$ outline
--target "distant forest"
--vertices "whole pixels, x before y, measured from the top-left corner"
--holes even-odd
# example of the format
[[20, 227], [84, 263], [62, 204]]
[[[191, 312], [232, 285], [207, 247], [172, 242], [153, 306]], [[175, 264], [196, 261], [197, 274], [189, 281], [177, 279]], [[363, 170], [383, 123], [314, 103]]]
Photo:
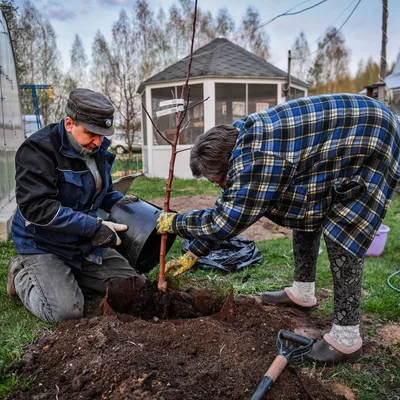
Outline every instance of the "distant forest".
[[[177, 0], [166, 13], [163, 8], [153, 9], [147, 0], [137, 0], [132, 8], [121, 11], [118, 20], [112, 25], [112, 41], [107, 41], [104, 32], [98, 31], [93, 40], [90, 55], [86, 54], [80, 35], [76, 34], [70, 53], [70, 71], [64, 71], [55, 33], [51, 23], [31, 1], [27, 0], [22, 8], [17, 8], [12, 0], [0, 0], [0, 5], [7, 18], [15, 53], [18, 78], [20, 83], [46, 83], [54, 86], [54, 100], [46, 90], [39, 91], [40, 110], [45, 123], [53, 122], [63, 116], [66, 96], [73, 87], [86, 87], [100, 91], [110, 98], [116, 107], [126, 131], [130, 131], [134, 121], [138, 118], [137, 95], [136, 90], [141, 82], [189, 54], [191, 40], [194, 0]], [[299, 33], [292, 46], [292, 74], [310, 84], [309, 94], [344, 92], [358, 93], [367, 85], [378, 82], [379, 65], [371, 58], [359, 62], [357, 73], [353, 76], [349, 73], [350, 51], [346, 45], [345, 36], [334, 27], [329, 27], [318, 43], [318, 51], [310, 55], [310, 48], [304, 31]], [[271, 59], [270, 38], [266, 27], [260, 27], [262, 22], [259, 10], [249, 6], [238, 27], [226, 8], [220, 8], [214, 16], [198, 7], [195, 46], [195, 50], [218, 37], [225, 37], [266, 60]], [[23, 114], [33, 114], [31, 94], [23, 91]]]

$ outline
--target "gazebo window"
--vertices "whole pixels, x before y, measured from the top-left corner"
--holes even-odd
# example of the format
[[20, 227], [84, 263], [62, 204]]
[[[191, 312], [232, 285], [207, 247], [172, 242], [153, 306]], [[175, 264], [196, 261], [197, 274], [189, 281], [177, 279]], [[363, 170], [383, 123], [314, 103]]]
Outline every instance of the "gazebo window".
[[277, 84], [248, 84], [248, 108], [247, 115], [255, 112], [259, 112], [276, 105], [277, 103]]
[[[174, 113], [157, 118], [155, 113], [161, 109], [159, 105], [161, 101], [171, 100], [173, 98], [177, 98], [180, 93], [175, 85], [170, 87], [151, 89], [152, 97], [152, 104], [153, 118], [159, 130], [163, 133], [165, 137], [172, 141], [176, 131], [176, 114]], [[179, 144], [193, 144], [197, 136], [204, 132], [204, 105], [200, 104], [187, 112], [185, 119], [182, 124], [184, 127], [187, 120], [190, 119], [189, 125], [185, 130], [180, 133]], [[197, 84], [193, 85], [190, 85], [190, 104], [193, 104], [203, 100], [203, 84]], [[164, 145], [168, 144], [157, 132], [153, 126], [153, 133], [155, 140], [155, 144], [160, 145]]]
[[[183, 126], [185, 125], [186, 121], [190, 120], [188, 126], [185, 130], [180, 133], [179, 144], [193, 144], [198, 135], [204, 133], [204, 107], [203, 103], [193, 108], [188, 111], [184, 121], [183, 122]], [[194, 85], [190, 85], [190, 101], [189, 106], [198, 102], [202, 101], [204, 98], [203, 88], [203, 84], [196, 84]]]
[[215, 83], [215, 118], [216, 124], [229, 124], [252, 113], [261, 111], [277, 104], [277, 84], [252, 84], [220, 83]]
[[215, 103], [216, 111], [215, 120], [216, 124], [230, 124], [234, 121], [243, 117], [246, 115], [246, 84], [222, 83], [215, 83]]
[[290, 89], [290, 99], [294, 99], [304, 97], [305, 95], [305, 91], [292, 87]]

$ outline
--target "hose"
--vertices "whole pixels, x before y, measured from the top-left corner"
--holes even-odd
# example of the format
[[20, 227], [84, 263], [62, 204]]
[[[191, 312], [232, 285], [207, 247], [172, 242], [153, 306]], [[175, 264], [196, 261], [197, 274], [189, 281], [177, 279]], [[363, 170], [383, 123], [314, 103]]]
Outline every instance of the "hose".
[[391, 278], [397, 275], [398, 274], [400, 274], [400, 270], [396, 272], [395, 272], [392, 274], [387, 278], [387, 282], [389, 286], [390, 287], [394, 290], [397, 290], [395, 291], [400, 292], [400, 289], [395, 287], [396, 286], [393, 286], [391, 282], [390, 283]]

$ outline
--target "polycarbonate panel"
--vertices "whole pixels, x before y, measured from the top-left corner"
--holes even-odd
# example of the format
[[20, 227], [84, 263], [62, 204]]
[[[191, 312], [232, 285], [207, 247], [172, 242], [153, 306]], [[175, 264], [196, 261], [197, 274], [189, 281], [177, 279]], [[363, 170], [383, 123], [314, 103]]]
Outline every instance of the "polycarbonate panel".
[[15, 155], [18, 148], [24, 139], [22, 121], [19, 93], [14, 59], [10, 37], [6, 22], [3, 13], [0, 12], [0, 80], [0, 210], [14, 197], [15, 183]]

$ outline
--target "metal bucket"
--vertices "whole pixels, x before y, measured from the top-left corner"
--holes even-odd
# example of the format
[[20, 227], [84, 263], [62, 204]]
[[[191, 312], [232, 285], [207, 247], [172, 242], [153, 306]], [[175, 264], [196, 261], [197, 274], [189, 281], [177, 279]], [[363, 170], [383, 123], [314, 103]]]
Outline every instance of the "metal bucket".
[[[141, 273], [147, 273], [159, 263], [159, 258], [161, 243], [161, 235], [157, 234], [156, 229], [157, 219], [163, 210], [160, 208], [146, 201], [139, 199], [138, 201], [125, 204], [117, 203], [111, 210], [108, 220], [118, 223], [128, 225], [128, 231], [118, 233], [123, 243], [115, 248], [119, 253], [128, 260], [131, 266]], [[176, 234], [168, 234], [167, 245], [167, 253], [172, 246], [176, 238]]]

